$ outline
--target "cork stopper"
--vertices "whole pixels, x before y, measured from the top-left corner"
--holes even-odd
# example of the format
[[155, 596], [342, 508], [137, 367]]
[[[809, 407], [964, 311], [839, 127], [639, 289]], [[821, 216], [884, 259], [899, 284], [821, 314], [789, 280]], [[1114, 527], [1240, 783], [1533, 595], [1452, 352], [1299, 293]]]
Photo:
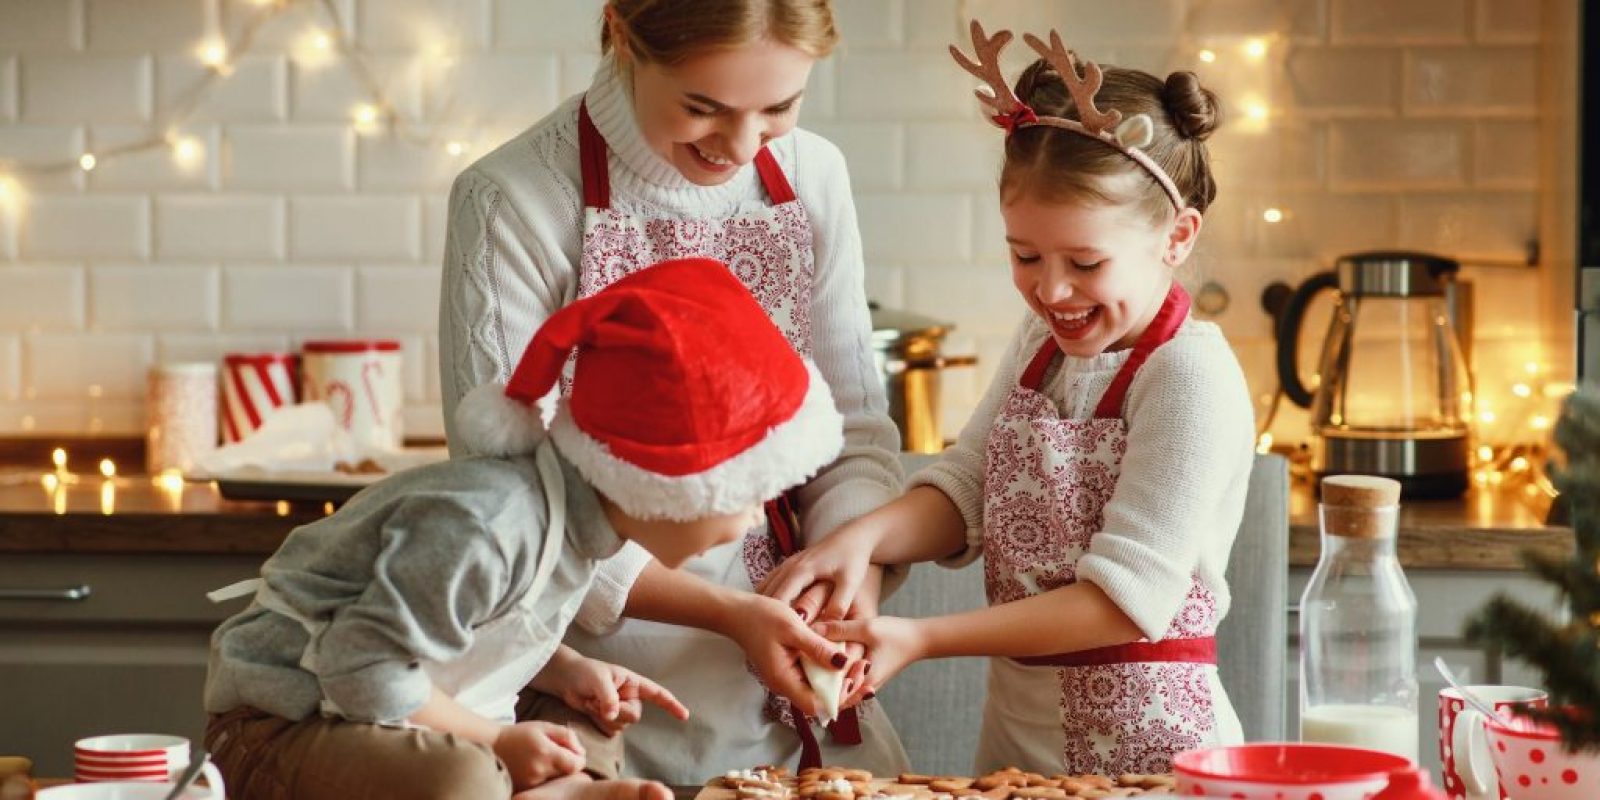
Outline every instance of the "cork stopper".
[[1398, 505], [1402, 486], [1395, 480], [1373, 476], [1353, 475], [1340, 475], [1324, 478], [1322, 482], [1322, 516], [1324, 529], [1328, 534], [1354, 538], [1379, 538], [1394, 535], [1394, 518], [1392, 509]]

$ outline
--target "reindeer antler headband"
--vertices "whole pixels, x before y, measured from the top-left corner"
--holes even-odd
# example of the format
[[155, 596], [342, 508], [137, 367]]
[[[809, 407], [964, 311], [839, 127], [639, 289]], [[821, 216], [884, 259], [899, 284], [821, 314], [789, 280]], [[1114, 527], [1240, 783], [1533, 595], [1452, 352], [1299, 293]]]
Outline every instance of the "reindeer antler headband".
[[1053, 116], [1039, 116], [1031, 107], [1019, 100], [1001, 74], [999, 54], [1014, 36], [1009, 30], [1001, 30], [988, 37], [977, 19], [969, 24], [977, 62], [969, 58], [954, 44], [948, 49], [960, 67], [986, 83], [974, 92], [990, 114], [991, 120], [1010, 134], [1018, 128], [1043, 125], [1062, 129], [1103, 142], [1129, 157], [1143, 168], [1166, 192], [1176, 209], [1181, 211], [1186, 205], [1173, 180], [1142, 148], [1148, 147], [1154, 139], [1154, 123], [1147, 114], [1137, 114], [1125, 120], [1119, 110], [1100, 111], [1095, 105], [1095, 96], [1103, 84], [1103, 71], [1094, 61], [1078, 58], [1074, 51], [1066, 49], [1058, 33], [1052, 29], [1049, 44], [1028, 33], [1023, 40], [1061, 75], [1078, 111], [1079, 120]]

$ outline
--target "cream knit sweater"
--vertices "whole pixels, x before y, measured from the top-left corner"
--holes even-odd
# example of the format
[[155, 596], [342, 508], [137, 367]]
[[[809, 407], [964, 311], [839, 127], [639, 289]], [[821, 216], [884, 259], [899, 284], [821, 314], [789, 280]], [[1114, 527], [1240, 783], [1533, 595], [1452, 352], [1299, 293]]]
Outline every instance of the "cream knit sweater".
[[[1129, 388], [1123, 417], [1128, 421], [1127, 448], [1113, 495], [1105, 507], [1103, 525], [1078, 563], [1076, 576], [1098, 586], [1153, 640], [1160, 639], [1180, 610], [1196, 573], [1217, 598], [1219, 615], [1226, 613], [1230, 598], [1224, 576], [1233, 540], [1241, 520], [1253, 457], [1253, 407], [1241, 368], [1217, 325], [1189, 318], [1172, 340], [1155, 350], [1138, 372]], [[911, 484], [938, 487], [958, 505], [968, 528], [968, 548], [944, 562], [948, 567], [968, 563], [981, 552], [984, 520], [985, 445], [991, 429], [1018, 377], [1048, 336], [1048, 327], [1031, 312], [1017, 331], [992, 384], [955, 444], [938, 461], [911, 478]], [[1128, 349], [1084, 359], [1064, 355], [1046, 376], [1043, 393], [1054, 402], [1063, 419], [1088, 420], [1114, 376], [1133, 351]]]
[[[578, 148], [577, 112], [581, 96], [572, 97], [540, 122], [474, 163], [457, 178], [451, 192], [440, 314], [440, 373], [447, 434], [453, 433], [455, 407], [465, 393], [486, 382], [506, 380], [536, 329], [556, 310], [576, 299], [582, 242], [583, 210]], [[838, 460], [809, 482], [801, 493], [804, 535], [810, 542], [899, 495], [903, 476], [893, 454], [899, 449], [898, 434], [890, 418], [870, 345], [870, 321], [864, 295], [862, 248], [845, 161], [835, 145], [798, 128], [769, 146], [810, 217], [814, 237], [815, 281], [812, 287], [812, 355], [845, 419], [846, 448]], [[612, 207], [622, 213], [653, 219], [719, 218], [768, 201], [753, 164], [744, 166], [729, 182], [709, 188], [693, 184], [647, 146], [636, 123], [630, 95], [608, 60], [601, 65], [586, 96], [589, 114], [608, 144]], [[579, 624], [596, 632], [615, 625], [631, 585], [649, 559], [642, 549], [631, 545], [603, 565]]]

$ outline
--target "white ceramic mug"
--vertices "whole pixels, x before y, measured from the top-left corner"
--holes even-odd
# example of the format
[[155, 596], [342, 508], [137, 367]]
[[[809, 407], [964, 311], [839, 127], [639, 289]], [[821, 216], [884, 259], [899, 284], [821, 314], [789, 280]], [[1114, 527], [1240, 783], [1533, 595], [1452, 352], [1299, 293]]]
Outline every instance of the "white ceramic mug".
[[[79, 784], [106, 782], [175, 782], [190, 765], [190, 744], [186, 738], [162, 734], [115, 734], [79, 739], [74, 745], [75, 778]], [[216, 767], [208, 763], [202, 769], [209, 786], [222, 788], [222, 778]]]
[[[1444, 788], [1453, 800], [1505, 800], [1511, 796], [1510, 788], [1497, 781], [1491, 762], [1482, 714], [1466, 704], [1459, 691], [1450, 686], [1439, 691], [1439, 744]], [[1503, 685], [1473, 685], [1465, 688], [1498, 711], [1509, 715], [1520, 708], [1545, 706], [1548, 701], [1546, 692], [1535, 688]]]
[[[1488, 750], [1501, 783], [1515, 800], [1593, 800], [1600, 796], [1600, 754], [1569, 752], [1556, 729], [1523, 717], [1508, 723], [1500, 720], [1490, 720], [1484, 725], [1489, 744]], [[1475, 765], [1479, 755], [1469, 750], [1467, 756]]]
[[404, 433], [402, 415], [403, 395], [401, 346], [396, 340], [331, 340], [306, 342], [302, 347], [302, 362], [304, 394], [307, 401], [323, 401], [331, 407], [338, 422], [361, 446], [383, 450], [394, 450], [401, 447]]

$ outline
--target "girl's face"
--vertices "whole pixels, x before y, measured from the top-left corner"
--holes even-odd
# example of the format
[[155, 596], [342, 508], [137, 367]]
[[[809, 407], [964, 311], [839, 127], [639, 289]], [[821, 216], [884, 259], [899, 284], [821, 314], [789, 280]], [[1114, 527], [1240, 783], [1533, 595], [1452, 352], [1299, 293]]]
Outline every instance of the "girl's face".
[[770, 140], [783, 136], [795, 126], [802, 95], [815, 59], [798, 48], [762, 41], [730, 49], [713, 51], [672, 66], [633, 63], [633, 107], [643, 135], [651, 149], [674, 166], [688, 180], [703, 187], [724, 184]]
[[1200, 228], [1200, 214], [1189, 208], [1164, 225], [1154, 226], [1135, 204], [1107, 205], [1053, 204], [1040, 202], [1024, 194], [1002, 204], [1014, 284], [1032, 311], [1048, 324], [1055, 340], [1065, 354], [1084, 358], [1133, 346], [1158, 311], [1172, 281], [1172, 268], [1181, 263], [1191, 250]]

